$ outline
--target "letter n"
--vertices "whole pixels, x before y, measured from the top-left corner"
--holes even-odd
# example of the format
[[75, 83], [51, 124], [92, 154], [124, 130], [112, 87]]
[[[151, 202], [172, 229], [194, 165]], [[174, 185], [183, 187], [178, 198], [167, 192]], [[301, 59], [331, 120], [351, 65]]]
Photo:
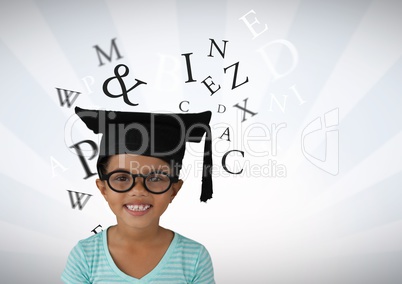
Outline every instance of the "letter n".
[[223, 51], [219, 48], [214, 39], [210, 39], [211, 43], [210, 50], [210, 55], [209, 53], [208, 57], [213, 57], [212, 53], [212, 49], [214, 45], [216, 49], [219, 52], [223, 59], [225, 55], [225, 53], [227, 40], [222, 40], [224, 43]]
[[97, 53], [98, 58], [100, 63], [99, 66], [105, 65], [104, 64], [102, 60], [102, 56], [108, 60], [110, 63], [112, 60], [113, 51], [115, 51], [117, 56], [116, 60], [117, 59], [121, 59], [122, 57], [120, 54], [115, 41], [117, 39], [115, 38], [111, 40], [111, 45], [109, 55], [104, 52], [98, 45], [93, 46], [95, 49]]
[[[78, 192], [67, 190], [69, 193], [69, 195], [72, 207], [74, 210], [78, 205], [79, 210], [82, 210], [84, 206], [85, 206], [89, 199], [89, 198], [93, 195], [89, 194]], [[74, 197], [75, 195], [75, 199]]]

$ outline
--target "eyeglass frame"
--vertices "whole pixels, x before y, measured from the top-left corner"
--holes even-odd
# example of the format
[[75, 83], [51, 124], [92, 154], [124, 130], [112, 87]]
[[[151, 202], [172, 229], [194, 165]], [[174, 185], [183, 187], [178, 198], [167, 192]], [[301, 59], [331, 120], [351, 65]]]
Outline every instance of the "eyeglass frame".
[[[114, 191], [120, 193], [124, 193], [129, 191], [135, 186], [137, 177], [141, 177], [143, 178], [143, 182], [142, 183], [145, 189], [149, 192], [153, 194], [162, 194], [168, 191], [173, 183], [177, 183], [180, 179], [176, 176], [172, 176], [165, 172], [161, 171], [154, 171], [144, 175], [145, 174], [134, 174], [128, 171], [124, 170], [116, 170], [106, 174], [101, 173], [100, 180], [106, 181], [104, 180], [106, 180], [110, 188]], [[152, 175], [153, 174], [162, 174], [166, 175], [169, 179], [169, 185], [166, 190], [159, 192], [155, 192], [150, 190], [147, 186], [145, 181], [148, 176]], [[131, 175], [133, 179], [132, 185], [127, 189], [123, 191], [119, 191], [113, 188], [111, 185], [109, 180], [111, 176], [116, 173], [125, 173]]]

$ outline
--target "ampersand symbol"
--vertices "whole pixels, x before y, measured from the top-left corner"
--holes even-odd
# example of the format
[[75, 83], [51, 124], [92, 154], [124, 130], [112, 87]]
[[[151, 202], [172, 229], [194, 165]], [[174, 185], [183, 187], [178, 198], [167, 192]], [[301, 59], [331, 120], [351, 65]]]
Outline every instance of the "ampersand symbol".
[[[103, 92], [108, 96], [112, 98], [116, 98], [122, 96], [123, 96], [124, 102], [129, 105], [133, 106], [137, 106], [138, 104], [131, 103], [128, 98], [128, 92], [129, 92], [137, 87], [138, 85], [142, 84], [146, 84], [148, 83], [136, 79], [136, 84], [127, 90], [124, 82], [122, 78], [127, 76], [129, 72], [129, 68], [125, 65], [123, 64], [119, 64], [114, 68], [114, 72], [115, 76], [111, 77], [106, 80], [105, 81], [103, 85]], [[121, 93], [119, 94], [114, 94], [110, 93], [108, 89], [108, 85], [113, 79], [117, 79], [119, 84], [121, 88]], [[122, 74], [118, 71], [122, 68], [124, 68], [124, 72]]]

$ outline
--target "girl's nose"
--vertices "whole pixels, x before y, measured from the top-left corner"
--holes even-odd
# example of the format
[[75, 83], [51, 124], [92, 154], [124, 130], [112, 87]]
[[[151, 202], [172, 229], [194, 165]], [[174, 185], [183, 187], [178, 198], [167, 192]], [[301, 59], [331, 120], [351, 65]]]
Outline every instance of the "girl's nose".
[[144, 178], [140, 177], [136, 176], [138, 177], [135, 177], [134, 184], [133, 188], [129, 191], [130, 194], [138, 196], [137, 195], [147, 196], [148, 194], [149, 193], [145, 187], [144, 182], [145, 182]]

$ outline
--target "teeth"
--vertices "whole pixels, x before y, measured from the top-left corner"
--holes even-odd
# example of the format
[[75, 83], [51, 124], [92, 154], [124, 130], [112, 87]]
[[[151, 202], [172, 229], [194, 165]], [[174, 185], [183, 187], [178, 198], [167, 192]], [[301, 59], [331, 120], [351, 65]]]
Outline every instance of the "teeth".
[[127, 208], [132, 211], [144, 211], [150, 208], [150, 205], [126, 205]]

